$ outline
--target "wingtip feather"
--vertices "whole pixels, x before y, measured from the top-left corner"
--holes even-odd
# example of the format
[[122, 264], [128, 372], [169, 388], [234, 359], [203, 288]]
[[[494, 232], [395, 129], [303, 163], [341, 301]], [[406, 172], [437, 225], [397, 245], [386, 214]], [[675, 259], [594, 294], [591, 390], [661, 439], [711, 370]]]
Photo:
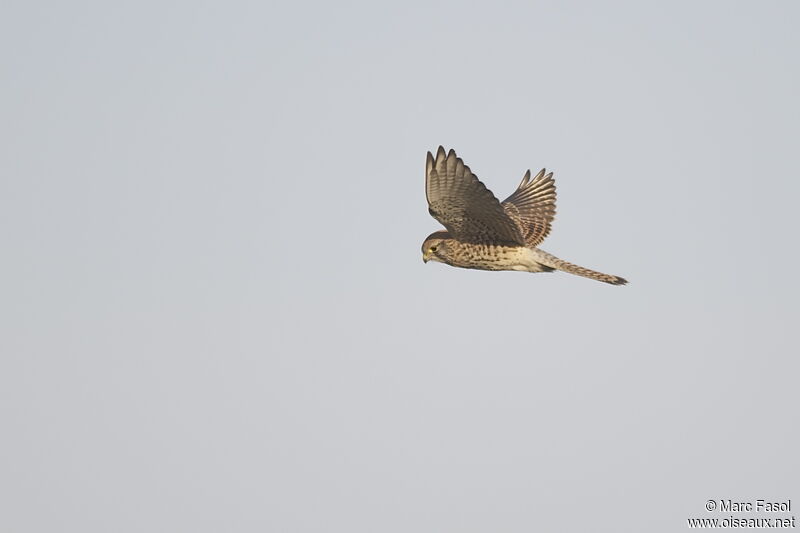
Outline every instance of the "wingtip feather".
[[518, 187], [518, 189], [523, 187], [529, 183], [531, 175], [531, 173], [530, 169], [528, 169], [522, 179]]

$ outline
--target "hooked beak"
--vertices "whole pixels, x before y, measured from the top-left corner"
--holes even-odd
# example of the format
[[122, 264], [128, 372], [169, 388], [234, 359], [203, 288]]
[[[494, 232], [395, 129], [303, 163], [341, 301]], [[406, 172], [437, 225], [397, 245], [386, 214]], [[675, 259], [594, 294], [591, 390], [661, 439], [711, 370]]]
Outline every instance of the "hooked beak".
[[424, 252], [423, 255], [423, 262], [426, 263], [429, 261], [430, 253], [428, 252]]

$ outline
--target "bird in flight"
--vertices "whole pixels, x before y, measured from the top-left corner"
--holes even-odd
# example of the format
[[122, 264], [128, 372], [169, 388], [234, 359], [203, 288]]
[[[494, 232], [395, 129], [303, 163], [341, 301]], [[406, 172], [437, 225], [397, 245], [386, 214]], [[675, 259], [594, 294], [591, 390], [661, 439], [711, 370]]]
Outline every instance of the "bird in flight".
[[530, 272], [548, 272], [558, 270], [615, 285], [624, 285], [628, 281], [621, 277], [602, 273], [569, 263], [543, 251], [537, 247], [549, 234], [555, 214], [556, 191], [552, 172], [548, 174], [543, 168], [533, 179], [529, 169], [515, 192], [502, 202], [498, 200], [452, 150], [447, 152], [440, 146], [435, 157], [428, 151], [426, 163], [426, 194], [430, 214], [445, 227], [447, 231], [436, 231], [426, 238], [422, 246], [423, 262], [436, 261], [457, 267], [493, 271], [507, 270]]

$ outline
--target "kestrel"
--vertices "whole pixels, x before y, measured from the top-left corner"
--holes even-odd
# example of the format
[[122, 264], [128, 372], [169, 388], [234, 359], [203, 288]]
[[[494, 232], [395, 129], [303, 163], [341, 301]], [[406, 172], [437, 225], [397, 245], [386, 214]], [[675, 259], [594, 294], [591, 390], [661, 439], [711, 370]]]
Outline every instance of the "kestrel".
[[501, 203], [469, 169], [451, 148], [448, 154], [440, 145], [435, 159], [428, 151], [426, 165], [426, 194], [430, 214], [446, 227], [446, 231], [436, 231], [426, 238], [422, 246], [423, 259], [426, 263], [431, 260], [457, 267], [492, 271], [507, 270], [530, 272], [547, 272], [558, 270], [615, 285], [623, 285], [628, 282], [622, 277], [601, 273], [566, 262], [537, 248], [549, 233], [555, 214], [556, 190], [552, 172], [548, 174], [543, 168], [533, 179], [529, 169], [514, 193]]

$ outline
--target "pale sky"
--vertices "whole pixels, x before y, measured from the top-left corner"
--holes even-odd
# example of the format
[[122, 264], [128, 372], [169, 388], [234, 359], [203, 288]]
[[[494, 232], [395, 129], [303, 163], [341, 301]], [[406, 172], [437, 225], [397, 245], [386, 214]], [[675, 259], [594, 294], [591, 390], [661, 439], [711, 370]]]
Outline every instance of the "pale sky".
[[[2, 247], [0, 365], [0, 530], [12, 532], [195, 532], [454, 533], [558, 531], [669, 532], [687, 529], [687, 518], [728, 517], [705, 509], [708, 499], [800, 501], [797, 251], [800, 115], [799, 10], [797, 2], [649, 2], [404, 3], [147, 2], [6, 2], [0, 10], [0, 243]], [[628, 278], [630, 286], [616, 287], [569, 275], [469, 271], [421, 261], [420, 244], [439, 224], [428, 215], [424, 192], [424, 154], [440, 145], [454, 149], [497, 196], [505, 199], [528, 168], [555, 171], [559, 210], [544, 250], [578, 264]]]

